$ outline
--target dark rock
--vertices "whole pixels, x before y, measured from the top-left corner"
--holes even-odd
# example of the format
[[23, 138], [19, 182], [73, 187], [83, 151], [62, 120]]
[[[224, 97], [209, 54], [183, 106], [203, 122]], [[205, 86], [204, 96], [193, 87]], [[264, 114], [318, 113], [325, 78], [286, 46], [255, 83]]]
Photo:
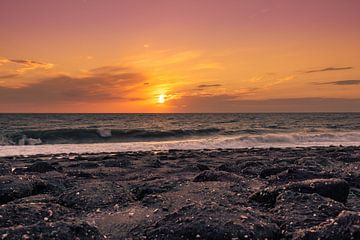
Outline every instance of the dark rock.
[[347, 182], [341, 179], [314, 179], [312, 180], [307, 180], [299, 182], [291, 183], [284, 186], [284, 188], [289, 190], [294, 191], [305, 193], [317, 193], [322, 196], [330, 198], [337, 201], [345, 203], [347, 199], [349, 192], [349, 186]]
[[11, 201], [16, 199], [32, 195], [33, 194], [34, 184], [34, 180], [26, 176], [12, 176], [8, 175], [10, 176], [0, 176], [0, 204], [3, 204]]
[[131, 161], [127, 159], [116, 159], [114, 160], [108, 160], [103, 162], [105, 163], [103, 163], [105, 167], [114, 167], [125, 168], [131, 166]]
[[0, 163], [0, 176], [3, 175], [11, 174], [12, 173], [11, 169], [11, 165], [7, 163]]
[[317, 172], [304, 169], [296, 168], [290, 168], [284, 171], [283, 171], [276, 175], [272, 175], [269, 179], [270, 182], [273, 183], [279, 184], [283, 184], [295, 181], [300, 181], [312, 179], [321, 178], [330, 178], [334, 176], [330, 174], [322, 172]]
[[313, 194], [307, 194], [289, 191], [285, 191], [277, 196], [275, 207], [270, 211], [274, 216], [275, 220], [286, 235], [291, 235], [294, 231], [298, 229], [311, 227], [319, 224], [329, 218], [337, 216], [341, 211], [345, 208], [343, 204], [328, 198], [325, 198], [315, 193]]
[[270, 176], [278, 174], [288, 169], [288, 167], [271, 167], [273, 168], [268, 168], [261, 170], [260, 175], [261, 178], [265, 178]]
[[78, 210], [84, 210], [88, 211], [93, 210], [99, 208], [112, 208], [115, 204], [126, 205], [133, 200], [132, 194], [123, 186], [117, 183], [113, 182], [108, 182], [90, 181], [92, 182], [87, 182], [76, 187], [71, 190], [64, 193], [59, 196], [59, 203], [67, 207], [72, 208]]
[[31, 225], [40, 222], [52, 221], [61, 219], [63, 217], [67, 214], [69, 214], [69, 210], [57, 204], [49, 203], [23, 203], [21, 204], [7, 204], [0, 206], [0, 228], [21, 225]]
[[81, 162], [74, 164], [69, 165], [70, 168], [76, 168], [87, 169], [98, 168], [99, 166], [99, 164], [95, 162], [87, 161], [83, 161], [85, 162]]
[[199, 163], [196, 165], [199, 170], [201, 171], [210, 170], [210, 169], [207, 165]]
[[157, 158], [159, 158], [159, 160], [168, 160], [168, 156], [166, 155], [161, 155]]
[[235, 174], [223, 171], [207, 170], [202, 172], [194, 178], [194, 182], [198, 182], [215, 181], [223, 181], [238, 182], [243, 180], [244, 179]]
[[73, 171], [74, 170], [67, 172], [67, 175], [70, 176], [81, 178], [87, 179], [91, 179], [95, 178], [93, 174], [85, 171], [77, 171], [79, 170]]
[[178, 183], [176, 182], [156, 182], [154, 183], [149, 183], [133, 185], [131, 188], [131, 191], [135, 196], [137, 200], [142, 200], [146, 195], [158, 193], [168, 192], [174, 190], [178, 185]]
[[170, 239], [176, 240], [179, 239], [183, 240], [198, 239], [218, 240], [227, 239], [229, 240], [234, 239], [280, 239], [279, 229], [276, 224], [271, 223], [262, 216], [257, 214], [256, 211], [250, 209], [232, 208], [217, 206], [197, 207], [193, 206], [186, 206], [174, 213], [167, 215], [164, 219], [157, 222], [155, 226], [144, 234], [149, 239], [165, 240]]
[[36, 172], [43, 173], [51, 171], [56, 171], [56, 168], [52, 166], [52, 165], [47, 162], [41, 161], [37, 162], [36, 162], [29, 166], [27, 169], [28, 172]]
[[327, 197], [340, 202], [345, 203], [349, 193], [349, 187], [346, 181], [339, 179], [311, 179], [313, 180], [308, 180], [286, 184], [281, 186], [275, 187], [269, 187], [259, 191], [255, 193], [250, 196], [250, 200], [265, 204], [271, 207], [275, 204], [277, 196], [283, 191], [288, 190], [295, 192], [306, 193], [310, 194], [312, 193], [316, 193], [322, 196]]
[[321, 224], [308, 229], [302, 230], [298, 230], [294, 235], [294, 240], [316, 240], [320, 239], [339, 240], [356, 240], [360, 239], [360, 212], [343, 211], [334, 219], [332, 218]]
[[156, 159], [149, 162], [149, 167], [158, 168], [160, 168], [162, 164], [160, 160], [158, 159]]
[[40, 239], [53, 240], [73, 240], [77, 239], [86, 240], [100, 240], [105, 239], [99, 232], [96, 228], [85, 223], [54, 222], [56, 223], [42, 223], [34, 225], [28, 226], [19, 226], [15, 228], [4, 228], [0, 229], [0, 235], [2, 238], [2, 240], [12, 240], [17, 239], [36, 240]]
[[266, 188], [262, 190], [257, 192], [256, 192], [250, 196], [250, 200], [253, 201], [266, 205], [268, 207], [272, 207], [275, 205], [277, 196], [278, 196], [280, 192], [281, 191], [275, 188]]

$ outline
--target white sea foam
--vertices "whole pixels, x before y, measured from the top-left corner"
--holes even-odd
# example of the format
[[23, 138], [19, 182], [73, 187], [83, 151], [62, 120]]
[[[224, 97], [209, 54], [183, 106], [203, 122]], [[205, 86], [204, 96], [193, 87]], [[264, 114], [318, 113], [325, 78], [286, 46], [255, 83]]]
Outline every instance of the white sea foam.
[[134, 151], [169, 150], [170, 149], [208, 149], [227, 148], [272, 147], [295, 147], [339, 145], [348, 146], [360, 146], [360, 132], [336, 132], [312, 134], [306, 133], [286, 133], [254, 135], [247, 135], [228, 137], [221, 137], [221, 136], [198, 139], [193, 139], [172, 141], [150, 142], [137, 142], [115, 143], [78, 144], [64, 144], [46, 145], [24, 146], [0, 146], [0, 156], [28, 155], [43, 154], [72, 153], [86, 153], [109, 152]]
[[100, 137], [107, 138], [111, 137], [112, 135], [112, 133], [110, 129], [99, 128], [98, 130], [97, 128], [97, 133]]
[[34, 139], [36, 138], [28, 138], [27, 136], [23, 136], [22, 138], [18, 140], [18, 145], [22, 146], [23, 145], [38, 145], [42, 143], [42, 140], [38, 138]]

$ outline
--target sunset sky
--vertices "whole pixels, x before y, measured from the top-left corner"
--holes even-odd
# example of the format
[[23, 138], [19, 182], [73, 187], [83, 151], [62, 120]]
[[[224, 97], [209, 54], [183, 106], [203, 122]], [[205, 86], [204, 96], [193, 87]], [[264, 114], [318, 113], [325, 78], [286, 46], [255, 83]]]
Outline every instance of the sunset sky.
[[256, 112], [309, 111], [360, 111], [360, 0], [303, 0], [299, 1], [281, 0], [0, 0], [0, 112]]

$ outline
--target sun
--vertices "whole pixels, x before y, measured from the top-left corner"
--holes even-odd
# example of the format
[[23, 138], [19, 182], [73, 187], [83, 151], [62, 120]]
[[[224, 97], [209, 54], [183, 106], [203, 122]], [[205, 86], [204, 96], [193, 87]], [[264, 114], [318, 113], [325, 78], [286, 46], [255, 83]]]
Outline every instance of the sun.
[[161, 104], [165, 103], [165, 98], [167, 97], [163, 94], [162, 94], [158, 96], [157, 102]]

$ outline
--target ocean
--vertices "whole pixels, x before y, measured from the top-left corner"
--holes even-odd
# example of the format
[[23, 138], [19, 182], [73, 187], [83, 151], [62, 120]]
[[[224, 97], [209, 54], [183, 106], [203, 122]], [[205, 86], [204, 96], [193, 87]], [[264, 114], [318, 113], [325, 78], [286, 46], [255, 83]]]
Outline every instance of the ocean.
[[0, 156], [40, 154], [96, 152], [135, 151], [177, 149], [201, 149], [267, 147], [301, 147], [306, 146], [353, 145], [360, 146], [360, 113], [246, 113], [192, 114], [187, 114], [0, 114]]

